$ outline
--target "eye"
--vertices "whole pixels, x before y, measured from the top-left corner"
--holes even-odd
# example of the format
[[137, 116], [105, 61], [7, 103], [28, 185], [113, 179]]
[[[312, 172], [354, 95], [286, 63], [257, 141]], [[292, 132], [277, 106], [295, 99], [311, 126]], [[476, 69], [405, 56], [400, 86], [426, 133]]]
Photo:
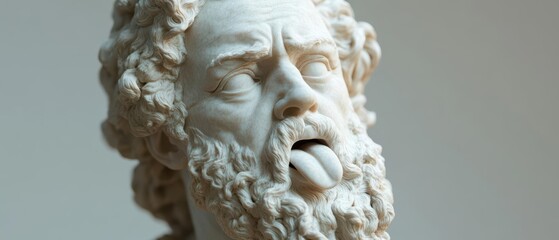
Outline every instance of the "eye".
[[301, 75], [304, 77], [322, 77], [328, 74], [330, 71], [327, 60], [323, 58], [318, 58], [320, 59], [314, 59], [303, 64], [300, 68]]
[[253, 75], [245, 72], [244, 73], [240, 73], [233, 76], [227, 79], [222, 88], [221, 91], [226, 92], [238, 92], [249, 89], [255, 85], [257, 81], [253, 76]]

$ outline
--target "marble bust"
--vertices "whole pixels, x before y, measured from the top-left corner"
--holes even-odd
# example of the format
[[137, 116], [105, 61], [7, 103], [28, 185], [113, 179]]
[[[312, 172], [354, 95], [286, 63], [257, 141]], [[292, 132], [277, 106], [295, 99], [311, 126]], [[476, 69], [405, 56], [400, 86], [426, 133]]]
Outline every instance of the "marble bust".
[[106, 140], [125, 157], [137, 160], [138, 164], [133, 173], [132, 186], [136, 203], [158, 218], [167, 222], [172, 231], [162, 239], [390, 239], [386, 231], [394, 216], [392, 189], [385, 177], [385, 169], [380, 147], [367, 136], [366, 128], [374, 123], [375, 115], [364, 108], [364, 87], [381, 56], [374, 29], [369, 24], [355, 21], [350, 4], [341, 0], [116, 0], [113, 13], [114, 23], [109, 39], [100, 49], [99, 57], [102, 64], [100, 79], [109, 99], [108, 116], [102, 127]]

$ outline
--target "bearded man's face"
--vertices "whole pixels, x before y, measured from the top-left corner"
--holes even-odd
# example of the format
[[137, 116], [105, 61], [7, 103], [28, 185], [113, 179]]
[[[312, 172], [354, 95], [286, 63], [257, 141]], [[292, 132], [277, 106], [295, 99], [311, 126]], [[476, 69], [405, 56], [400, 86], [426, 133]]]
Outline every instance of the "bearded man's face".
[[207, 1], [185, 36], [187, 58], [180, 75], [185, 87], [183, 100], [188, 110], [186, 124], [189, 141], [183, 148], [188, 160], [188, 176], [191, 180], [191, 191], [197, 204], [213, 213], [228, 236], [241, 239], [264, 238], [360, 239], [364, 238], [389, 239], [385, 231], [393, 215], [391, 189], [384, 177], [384, 166], [379, 147], [370, 140], [353, 109], [343, 77], [336, 44], [311, 1], [288, 0], [273, 1], [235, 0], [231, 1]]

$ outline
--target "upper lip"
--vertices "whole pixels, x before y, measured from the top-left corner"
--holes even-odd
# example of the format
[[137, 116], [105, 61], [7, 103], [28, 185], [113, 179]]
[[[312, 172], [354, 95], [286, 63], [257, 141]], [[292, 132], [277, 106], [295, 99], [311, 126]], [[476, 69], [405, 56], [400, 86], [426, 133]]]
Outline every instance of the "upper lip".
[[297, 147], [296, 144], [301, 141], [308, 140], [315, 140], [319, 143], [323, 144], [331, 148], [332, 140], [327, 137], [320, 134], [311, 127], [307, 125], [304, 129], [303, 133], [300, 134], [297, 139], [293, 142], [292, 147]]

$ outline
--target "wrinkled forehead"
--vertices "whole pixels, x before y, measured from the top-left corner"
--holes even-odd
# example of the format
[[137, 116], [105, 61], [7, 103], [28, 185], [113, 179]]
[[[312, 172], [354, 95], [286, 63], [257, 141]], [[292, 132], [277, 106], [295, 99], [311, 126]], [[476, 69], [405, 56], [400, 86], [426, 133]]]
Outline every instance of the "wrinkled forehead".
[[311, 0], [207, 0], [193, 24], [187, 32], [188, 59], [194, 57], [200, 60], [214, 57], [231, 49], [248, 47], [258, 45], [271, 46], [275, 35], [280, 35], [284, 41], [300, 42], [317, 39], [331, 38], [323, 21]]

